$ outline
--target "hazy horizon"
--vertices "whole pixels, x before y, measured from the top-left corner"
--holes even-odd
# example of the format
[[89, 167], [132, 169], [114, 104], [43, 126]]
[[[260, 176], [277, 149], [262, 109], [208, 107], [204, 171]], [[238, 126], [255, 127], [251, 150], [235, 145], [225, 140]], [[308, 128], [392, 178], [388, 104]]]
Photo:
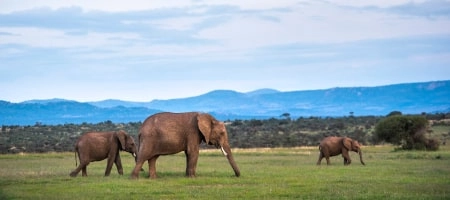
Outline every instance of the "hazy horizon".
[[[238, 91], [230, 89], [217, 89], [205, 92], [205, 93], [198, 94], [190, 96], [187, 96], [175, 98], [170, 98], [173, 99], [180, 99], [194, 97], [203, 95], [211, 92], [224, 90], [227, 91], [232, 91], [242, 93], [248, 93], [255, 92], [263, 90], [274, 90], [278, 92], [286, 92], [303, 91], [324, 90], [326, 90], [336, 88], [353, 88], [353, 87], [331, 87], [329, 88], [323, 88], [308, 90], [293, 90], [285, 91], [279, 90], [272, 88], [263, 88], [257, 89], [250, 91]], [[28, 99], [23, 101], [17, 102], [9, 101], [7, 102], [16, 103], [21, 103], [29, 101], [51, 100], [62, 100], [75, 101], [83, 103], [95, 102], [111, 100], [118, 100], [123, 101], [140, 103], [145, 102], [150, 102], [154, 100], [171, 100], [169, 99], [151, 99], [144, 101], [137, 101], [120, 99], [110, 98], [102, 99], [98, 100], [80, 101], [74, 99], [70, 99], [55, 97], [51, 98], [41, 99]], [[398, 83], [384, 85], [368, 86], [354, 86], [355, 89], [356, 88], [365, 87], [369, 88], [374, 87], [381, 87], [386, 86], [403, 84], [420, 83], [436, 82], [443, 81], [450, 81], [450, 80], [435, 80], [431, 81], [418, 82]], [[7, 100], [0, 99], [0, 100], [7, 101]]]

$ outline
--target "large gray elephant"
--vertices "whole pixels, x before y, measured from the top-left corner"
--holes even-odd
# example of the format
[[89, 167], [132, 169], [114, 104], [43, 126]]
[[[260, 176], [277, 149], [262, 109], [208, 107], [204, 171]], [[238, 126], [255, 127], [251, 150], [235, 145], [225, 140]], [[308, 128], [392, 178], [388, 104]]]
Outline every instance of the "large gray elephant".
[[70, 176], [75, 177], [82, 169], [82, 176], [87, 176], [87, 172], [86, 170], [87, 166], [90, 162], [103, 160], [107, 158], [107, 166], [105, 172], [105, 176], [109, 176], [112, 168], [113, 163], [115, 163], [119, 174], [123, 176], [123, 170], [120, 156], [119, 151], [121, 150], [126, 151], [130, 153], [136, 158], [137, 148], [135, 144], [134, 139], [124, 131], [122, 130], [115, 132], [93, 132], [87, 133], [81, 136], [78, 140], [75, 145], [75, 161], [77, 152], [80, 161], [80, 165], [74, 170], [70, 174]]
[[156, 114], [149, 117], [145, 120], [139, 131], [139, 149], [137, 157], [136, 165], [131, 175], [131, 178], [137, 178], [144, 162], [148, 160], [149, 170], [149, 178], [157, 178], [155, 164], [158, 157], [162, 155], [174, 154], [183, 151], [186, 156], [186, 176], [191, 177], [195, 177], [197, 161], [199, 154], [199, 145], [203, 142], [210, 145], [214, 145], [222, 150], [223, 153], [227, 158], [237, 177], [240, 177], [240, 171], [234, 160], [228, 140], [227, 132], [224, 123], [217, 120], [209, 114], [196, 112], [180, 113], [170, 113], [166, 112]]
[[321, 160], [325, 157], [327, 161], [327, 165], [331, 164], [330, 163], [329, 158], [331, 156], [335, 156], [341, 154], [344, 159], [344, 165], [348, 165], [351, 163], [351, 159], [349, 155], [349, 151], [353, 151], [359, 153], [360, 161], [364, 166], [365, 164], [362, 158], [362, 152], [360, 148], [361, 145], [357, 141], [347, 137], [339, 137], [331, 136], [323, 139], [320, 143], [319, 147], [320, 153], [319, 158], [317, 162], [317, 166], [321, 164]]

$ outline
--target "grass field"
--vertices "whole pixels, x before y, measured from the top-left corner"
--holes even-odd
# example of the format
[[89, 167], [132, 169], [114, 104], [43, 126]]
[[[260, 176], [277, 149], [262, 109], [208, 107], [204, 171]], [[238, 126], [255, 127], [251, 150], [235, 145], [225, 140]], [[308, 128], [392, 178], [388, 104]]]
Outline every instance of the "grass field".
[[357, 154], [352, 152], [352, 165], [343, 167], [341, 156], [331, 158], [332, 165], [327, 166], [324, 159], [321, 166], [316, 166], [318, 155], [317, 147], [262, 149], [234, 149], [235, 159], [241, 171], [241, 177], [236, 178], [225, 157], [222, 156], [220, 150], [206, 150], [201, 152], [197, 168], [197, 178], [184, 178], [185, 162], [184, 154], [160, 157], [157, 164], [158, 179], [146, 179], [148, 169], [141, 173], [139, 180], [129, 180], [129, 174], [134, 166], [133, 159], [128, 153], [121, 153], [125, 176], [118, 175], [114, 167], [110, 177], [103, 177], [106, 161], [91, 163], [88, 167], [88, 177], [70, 178], [68, 173], [75, 168], [74, 153], [63, 153], [0, 155], [0, 199], [163, 199], [450, 199], [450, 146], [441, 146], [441, 150], [434, 152], [415, 151], [411, 152], [394, 152], [392, 146], [365, 146], [363, 149], [366, 166], [360, 164]]

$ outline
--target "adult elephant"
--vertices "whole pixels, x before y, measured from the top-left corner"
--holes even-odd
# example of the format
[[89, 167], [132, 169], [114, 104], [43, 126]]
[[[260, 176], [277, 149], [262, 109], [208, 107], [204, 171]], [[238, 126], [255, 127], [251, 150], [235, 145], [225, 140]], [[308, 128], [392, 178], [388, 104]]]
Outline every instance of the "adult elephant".
[[171, 113], [165, 112], [152, 115], [145, 120], [139, 131], [139, 148], [136, 165], [131, 175], [131, 178], [138, 178], [140, 170], [145, 161], [148, 161], [149, 169], [149, 178], [157, 178], [155, 164], [158, 157], [162, 155], [174, 154], [183, 151], [186, 156], [186, 176], [191, 177], [195, 177], [197, 161], [199, 154], [199, 146], [202, 141], [210, 145], [214, 145], [222, 150], [223, 153], [227, 158], [237, 177], [240, 177], [240, 171], [234, 160], [228, 140], [227, 132], [224, 123], [217, 120], [209, 114], [196, 112], [180, 113]]
[[317, 162], [317, 166], [321, 164], [321, 160], [325, 157], [327, 161], [327, 165], [331, 164], [330, 163], [329, 158], [331, 156], [335, 156], [341, 154], [344, 159], [344, 165], [348, 165], [351, 163], [351, 159], [349, 155], [349, 151], [353, 151], [359, 153], [360, 161], [364, 166], [365, 164], [362, 158], [362, 152], [360, 148], [361, 145], [357, 141], [347, 137], [337, 137], [331, 136], [323, 139], [320, 143], [319, 147], [320, 153], [319, 158]]
[[123, 176], [123, 170], [120, 156], [119, 151], [121, 150], [126, 151], [132, 154], [136, 159], [137, 148], [135, 144], [134, 139], [124, 131], [122, 130], [115, 132], [93, 132], [87, 133], [81, 136], [78, 140], [75, 145], [75, 161], [77, 152], [80, 161], [80, 165], [74, 170], [70, 174], [70, 176], [75, 177], [82, 169], [82, 176], [87, 176], [87, 172], [86, 170], [87, 166], [90, 162], [103, 160], [107, 158], [107, 166], [105, 172], [105, 176], [109, 176], [112, 168], [113, 163], [115, 163], [119, 174]]

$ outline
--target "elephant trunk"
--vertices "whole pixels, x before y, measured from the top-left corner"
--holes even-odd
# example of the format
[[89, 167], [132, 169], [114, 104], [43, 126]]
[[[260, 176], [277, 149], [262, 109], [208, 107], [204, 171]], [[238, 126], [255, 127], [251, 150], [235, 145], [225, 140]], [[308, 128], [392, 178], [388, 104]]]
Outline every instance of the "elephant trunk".
[[240, 176], [240, 171], [236, 163], [232, 154], [231, 149], [228, 144], [224, 144], [226, 145], [221, 146], [221, 149], [223, 153], [227, 158], [229, 162], [235, 173], [235, 176], [238, 177]]
[[358, 151], [359, 155], [361, 164], [365, 165], [364, 161], [363, 163], [362, 155], [362, 151], [360, 150]]

